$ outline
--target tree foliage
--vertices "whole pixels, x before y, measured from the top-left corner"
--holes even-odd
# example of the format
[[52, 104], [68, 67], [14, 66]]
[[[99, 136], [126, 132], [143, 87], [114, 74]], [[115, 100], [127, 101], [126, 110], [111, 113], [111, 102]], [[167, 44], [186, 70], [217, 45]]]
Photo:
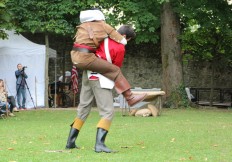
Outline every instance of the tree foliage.
[[[90, 0], [86, 1], [78, 0], [29, 0], [22, 0], [18, 1], [12, 0], [8, 0], [7, 7], [13, 14], [12, 15], [15, 21], [15, 25], [20, 30], [36, 32], [45, 32], [63, 34], [73, 34], [75, 27], [79, 22], [79, 14], [81, 10], [87, 9], [93, 7], [98, 7], [104, 11], [107, 17], [106, 21], [113, 26], [116, 26], [120, 24], [133, 24], [136, 30], [137, 36], [136, 41], [137, 43], [148, 42], [156, 43], [159, 39], [160, 33], [160, 8], [162, 3], [166, 2], [166, 0], [143, 0], [145, 1], [134, 0], [130, 1], [126, 0]], [[218, 24], [222, 27], [231, 28], [231, 20], [232, 22], [231, 13], [231, 5], [228, 5], [227, 0], [217, 0], [213, 1], [207, 0], [202, 0], [198, 1], [192, 0], [169, 0], [177, 13], [178, 13], [182, 23], [182, 30], [194, 24], [192, 23], [198, 24], [202, 27], [207, 28]]]
[[[202, 29], [195, 31], [205, 31], [201, 34], [205, 33], [208, 36], [206, 30], [210, 31], [213, 33], [219, 33], [223, 34], [220, 36], [225, 36], [227, 40], [227, 35], [231, 33], [232, 25], [232, 5], [228, 4], [227, 0], [214, 0], [213, 2], [209, 0], [193, 1], [195, 0], [185, 0], [183, 4], [183, 0], [178, 0], [180, 1], [175, 1], [175, 11], [179, 13], [183, 26], [183, 30], [182, 28], [183, 35], [191, 30], [195, 30], [192, 27], [197, 26]], [[208, 37], [206, 37], [203, 37], [204, 39]]]
[[[209, 61], [217, 59], [222, 61], [222, 66], [226, 62], [231, 64], [231, 50], [232, 22], [231, 5], [228, 4], [227, 0], [142, 0], [89, 0], [85, 1], [81, 0], [8, 0], [6, 7], [5, 8], [4, 3], [0, 3], [0, 12], [5, 13], [4, 11], [7, 7], [12, 15], [15, 25], [19, 31], [39, 32], [48, 33], [53, 33], [73, 36], [75, 30], [75, 26], [79, 24], [79, 11], [94, 7], [102, 9], [106, 16], [106, 21], [113, 26], [117, 26], [120, 24], [130, 24], [134, 26], [137, 34], [136, 41], [138, 43], [146, 42], [147, 43], [155, 43], [160, 42], [161, 14], [161, 9], [164, 3], [170, 3], [172, 8], [180, 20], [181, 26], [180, 25], [181, 36], [176, 39], [181, 40], [181, 45], [185, 55], [185, 58], [191, 58], [197, 60], [209, 60]], [[170, 26], [170, 32], [175, 26], [175, 21]], [[173, 54], [170, 49], [166, 56], [172, 56]], [[170, 80], [175, 80], [175, 76], [171, 76]], [[174, 64], [171, 58], [169, 64]], [[171, 48], [174, 49], [179, 48], [179, 44], [178, 46]], [[176, 52], [177, 56], [181, 53]], [[4, 19], [4, 25], [7, 19]], [[0, 21], [2, 21], [2, 17], [0, 17]], [[163, 69], [164, 72], [168, 69]], [[168, 84], [167, 86], [172, 86]]]
[[4, 39], [7, 38], [7, 33], [6, 35], [5, 29], [8, 29], [12, 27], [11, 21], [11, 17], [9, 11], [6, 6], [5, 3], [6, 5], [7, 0], [0, 0], [0, 39]]
[[115, 26], [119, 24], [132, 24], [134, 27], [137, 33], [136, 40], [137, 43], [146, 42], [156, 43], [159, 39], [160, 32], [156, 30], [160, 28], [160, 5], [157, 1], [153, 0], [143, 0], [145, 1], [135, 0], [131, 1], [125, 0], [101, 0], [97, 2], [102, 5], [103, 8], [108, 9], [110, 8], [111, 10], [112, 11], [107, 14], [109, 20], [111, 20], [111, 24]]
[[31, 0], [23, 0], [17, 1], [13, 0], [9, 0], [7, 4], [8, 8], [12, 11], [12, 15], [15, 21], [15, 25], [19, 31], [25, 31], [47, 33], [53, 33], [66, 35], [73, 34], [75, 26], [79, 23], [79, 15], [80, 11], [84, 9], [89, 8], [94, 4], [94, 1], [88, 0], [90, 1], [72, 0]]
[[15, 25], [19, 31], [43, 32], [54, 33], [66, 35], [73, 35], [75, 27], [79, 22], [79, 14], [81, 10], [88, 9], [93, 7], [97, 7], [103, 10], [106, 16], [106, 21], [113, 26], [117, 26], [120, 24], [133, 24], [136, 30], [137, 36], [136, 40], [138, 43], [143, 42], [150, 42], [155, 43], [158, 41], [160, 32], [156, 30], [160, 27], [160, 19], [159, 17], [160, 7], [158, 2], [154, 0], [150, 1], [142, 1], [136, 0], [132, 1], [106, 0], [90, 0], [86, 1], [78, 0], [35, 0], [23, 0], [17, 1], [13, 0], [9, 0], [7, 4], [8, 7], [13, 14], [12, 15], [15, 21]]
[[187, 0], [185, 1], [179, 1], [175, 8], [181, 17], [182, 22], [183, 26], [181, 39], [182, 41], [182, 49], [186, 55], [185, 54], [185, 58], [189, 59], [191, 58], [195, 60], [202, 60], [211, 61], [217, 59], [222, 65], [226, 65], [228, 63], [232, 66], [231, 62], [232, 60], [232, 50], [231, 46], [232, 40], [232, 5], [229, 5], [226, 0], [215, 0], [214, 2], [207, 0], [196, 1], [192, 0]]
[[232, 40], [232, 34], [231, 30], [225, 30], [218, 28], [206, 28], [200, 27], [197, 31], [193, 32], [189, 31], [185, 31], [184, 35], [182, 37], [182, 48], [185, 54], [185, 59], [189, 59], [197, 61], [203, 61], [201, 60], [211, 61], [215, 59], [217, 59], [218, 63], [222, 62], [222, 66], [229, 65], [232, 67], [232, 50], [231, 46]]

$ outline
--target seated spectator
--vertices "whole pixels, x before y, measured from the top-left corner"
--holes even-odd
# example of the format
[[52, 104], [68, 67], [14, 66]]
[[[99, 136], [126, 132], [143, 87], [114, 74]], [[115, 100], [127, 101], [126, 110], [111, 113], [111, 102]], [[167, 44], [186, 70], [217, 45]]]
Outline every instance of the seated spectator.
[[[2, 111], [6, 111], [6, 106], [8, 106], [10, 111], [9, 116], [16, 116], [13, 114], [13, 110], [18, 111], [16, 106], [15, 99], [13, 96], [8, 96], [7, 98], [7, 93], [4, 87], [4, 82], [1, 78], [0, 80], [0, 101], [2, 105]], [[8, 103], [8, 105], [5, 104]]]
[[62, 95], [62, 92], [70, 90], [71, 86], [71, 73], [70, 71], [66, 71], [65, 73], [65, 77], [63, 79], [63, 75], [60, 76], [57, 83], [57, 87], [58, 91], [55, 93], [57, 93], [56, 95], [57, 107], [61, 107], [63, 104], [62, 97], [61, 93]]
[[61, 82], [66, 83], [70, 83], [71, 81], [71, 72], [70, 71], [66, 71], [65, 73], [65, 77], [63, 80], [63, 75], [60, 76], [58, 80]]

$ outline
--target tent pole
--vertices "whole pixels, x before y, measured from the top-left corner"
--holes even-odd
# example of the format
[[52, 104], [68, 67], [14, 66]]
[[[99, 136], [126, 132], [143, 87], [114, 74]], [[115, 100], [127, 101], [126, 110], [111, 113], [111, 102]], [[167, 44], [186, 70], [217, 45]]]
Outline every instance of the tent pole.
[[35, 75], [35, 97], [36, 107], [37, 109], [37, 80]]
[[47, 108], [49, 107], [48, 102], [48, 83], [49, 79], [48, 77], [49, 61], [49, 50], [48, 52], [49, 48], [49, 38], [47, 33], [46, 32], [45, 37], [46, 50], [45, 61], [45, 96], [44, 94], [45, 98], [45, 107]]
[[5, 95], [6, 99], [6, 114], [7, 118], [9, 115], [9, 111], [8, 102], [8, 98], [7, 100], [8, 96], [8, 93], [6, 87], [7, 83], [6, 84], [6, 79], [4, 79], [4, 88], [5, 92], [7, 92]]
[[55, 58], [55, 90], [54, 99], [54, 103], [55, 107], [53, 108], [56, 108], [57, 104], [56, 106], [57, 100], [57, 58]]

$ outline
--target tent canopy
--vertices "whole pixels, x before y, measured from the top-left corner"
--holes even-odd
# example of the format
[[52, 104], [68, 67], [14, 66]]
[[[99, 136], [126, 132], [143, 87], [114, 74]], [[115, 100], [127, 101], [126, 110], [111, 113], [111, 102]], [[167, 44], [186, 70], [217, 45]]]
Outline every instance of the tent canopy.
[[[30, 41], [21, 35], [15, 34], [14, 31], [7, 31], [8, 37], [10, 39], [4, 40], [0, 40], [0, 79], [3, 79], [6, 83], [9, 96], [16, 96], [17, 91], [16, 90], [16, 81], [15, 72], [17, 69], [17, 64], [21, 63], [24, 66], [26, 66], [25, 71], [28, 76], [27, 80], [27, 95], [26, 108], [32, 108], [35, 106], [44, 107], [45, 103], [44, 95], [45, 93], [45, 70], [45, 66], [46, 46], [34, 43]], [[56, 57], [56, 51], [50, 48], [48, 51], [52, 57]]]

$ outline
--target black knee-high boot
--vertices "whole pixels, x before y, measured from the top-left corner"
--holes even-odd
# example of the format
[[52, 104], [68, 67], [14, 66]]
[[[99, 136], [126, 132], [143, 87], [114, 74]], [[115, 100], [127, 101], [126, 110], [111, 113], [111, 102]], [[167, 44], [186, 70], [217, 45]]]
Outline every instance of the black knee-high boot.
[[116, 152], [118, 151], [113, 151], [106, 146], [105, 143], [105, 139], [107, 135], [108, 131], [101, 128], [98, 128], [97, 131], [96, 137], [95, 152], [99, 153], [100, 152], [104, 152], [109, 153]]
[[66, 149], [71, 149], [75, 148], [79, 149], [78, 145], [77, 147], [75, 143], [77, 137], [79, 133], [79, 130], [72, 127], [71, 127], [69, 135], [66, 146]]

